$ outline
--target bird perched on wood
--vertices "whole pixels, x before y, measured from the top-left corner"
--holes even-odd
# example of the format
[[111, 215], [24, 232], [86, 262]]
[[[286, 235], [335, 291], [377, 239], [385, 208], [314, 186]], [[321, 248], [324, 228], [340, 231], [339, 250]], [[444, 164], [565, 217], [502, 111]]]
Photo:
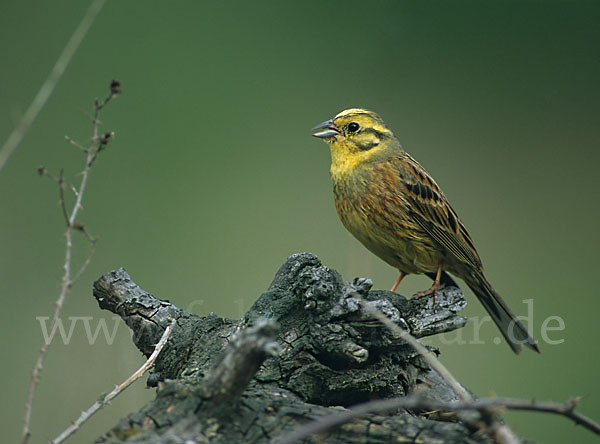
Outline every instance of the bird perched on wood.
[[329, 146], [331, 154], [331, 172], [336, 209], [343, 224], [366, 248], [399, 271], [400, 275], [391, 291], [394, 291], [404, 276], [415, 273], [429, 275], [434, 281], [432, 288], [419, 295], [435, 293], [445, 284], [455, 284], [448, 272], [464, 280], [488, 312], [515, 353], [519, 353], [522, 345], [539, 352], [537, 344], [485, 277], [481, 260], [465, 227], [437, 184], [421, 165], [404, 150], [395, 136], [376, 113], [362, 109], [348, 109], [314, 128], [314, 136], [323, 139]]

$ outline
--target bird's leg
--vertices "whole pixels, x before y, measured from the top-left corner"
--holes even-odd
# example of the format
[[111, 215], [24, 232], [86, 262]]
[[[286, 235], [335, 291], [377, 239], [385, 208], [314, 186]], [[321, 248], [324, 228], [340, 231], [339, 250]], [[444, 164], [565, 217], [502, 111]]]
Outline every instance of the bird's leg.
[[403, 279], [406, 275], [407, 274], [403, 272], [402, 271], [392, 287], [390, 291], [395, 292], [397, 288]]
[[416, 293], [414, 297], [421, 297], [429, 295], [433, 293], [433, 301], [434, 307], [436, 304], [437, 291], [443, 288], [445, 285], [440, 283], [441, 278], [443, 269], [443, 264], [440, 262], [434, 281], [431, 287], [427, 290]]

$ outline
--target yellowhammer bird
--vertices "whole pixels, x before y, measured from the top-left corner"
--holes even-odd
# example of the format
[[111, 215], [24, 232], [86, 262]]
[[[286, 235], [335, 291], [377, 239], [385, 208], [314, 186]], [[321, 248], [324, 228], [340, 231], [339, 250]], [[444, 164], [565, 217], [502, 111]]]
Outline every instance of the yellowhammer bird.
[[314, 135], [328, 143], [331, 154], [331, 173], [336, 209], [343, 224], [364, 246], [387, 263], [399, 270], [400, 276], [392, 288], [393, 292], [404, 276], [413, 273], [423, 273], [435, 280], [432, 288], [420, 294], [434, 293], [445, 284], [455, 284], [447, 271], [463, 279], [473, 291], [488, 312], [515, 353], [519, 353], [523, 344], [533, 350], [540, 352], [535, 341], [484, 276], [481, 260], [465, 227], [439, 187], [425, 169], [404, 150], [397, 139], [377, 114], [363, 109], [349, 109], [313, 128]]

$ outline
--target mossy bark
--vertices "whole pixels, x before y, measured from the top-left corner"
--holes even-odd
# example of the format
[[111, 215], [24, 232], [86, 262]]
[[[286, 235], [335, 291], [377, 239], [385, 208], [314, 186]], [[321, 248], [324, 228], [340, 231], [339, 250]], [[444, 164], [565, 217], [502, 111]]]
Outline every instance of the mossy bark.
[[[293, 254], [281, 267], [267, 291], [261, 295], [242, 319], [232, 320], [212, 314], [204, 316], [189, 313], [144, 291], [121, 269], [105, 274], [94, 283], [94, 294], [101, 307], [119, 315], [133, 331], [133, 340], [141, 352], [149, 356], [171, 317], [177, 322], [148, 379], [148, 385], [157, 387], [156, 399], [125, 418], [97, 442], [108, 443], [268, 443], [302, 424], [367, 400], [402, 396], [426, 387], [428, 396], [444, 400], [455, 400], [455, 395], [424, 363], [414, 350], [369, 316], [355, 297], [359, 295], [381, 310], [396, 323], [419, 337], [445, 332], [462, 327], [467, 320], [457, 314], [466, 304], [463, 293], [454, 286], [439, 291], [434, 305], [432, 296], [410, 300], [389, 291], [370, 291], [371, 281], [359, 278], [345, 283], [337, 272], [325, 266], [312, 253]], [[486, 438], [472, 427], [454, 418], [450, 421], [435, 420], [419, 412], [398, 411], [387, 415], [370, 415], [342, 426], [329, 434], [316, 437], [310, 442], [329, 443], [378, 443], [425, 442], [464, 443], [487, 442]]]

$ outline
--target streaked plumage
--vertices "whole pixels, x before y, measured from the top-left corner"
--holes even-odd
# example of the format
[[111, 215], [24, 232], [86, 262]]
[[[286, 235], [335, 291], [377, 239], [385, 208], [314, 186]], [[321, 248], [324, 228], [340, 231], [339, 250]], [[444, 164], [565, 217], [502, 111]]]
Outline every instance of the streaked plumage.
[[400, 271], [401, 275], [425, 273], [434, 279], [439, 268], [443, 267], [442, 283], [453, 283], [447, 272], [462, 278], [476, 295], [499, 328], [512, 350], [518, 353], [522, 344], [539, 352], [537, 345], [524, 326], [515, 316], [484, 276], [482, 264], [472, 240], [463, 224], [434, 180], [417, 161], [404, 151], [396, 138], [377, 114], [363, 109], [348, 109], [313, 129], [323, 130], [313, 135], [325, 140], [330, 148], [332, 161], [331, 170], [336, 209], [345, 227], [368, 249], [383, 260]]

